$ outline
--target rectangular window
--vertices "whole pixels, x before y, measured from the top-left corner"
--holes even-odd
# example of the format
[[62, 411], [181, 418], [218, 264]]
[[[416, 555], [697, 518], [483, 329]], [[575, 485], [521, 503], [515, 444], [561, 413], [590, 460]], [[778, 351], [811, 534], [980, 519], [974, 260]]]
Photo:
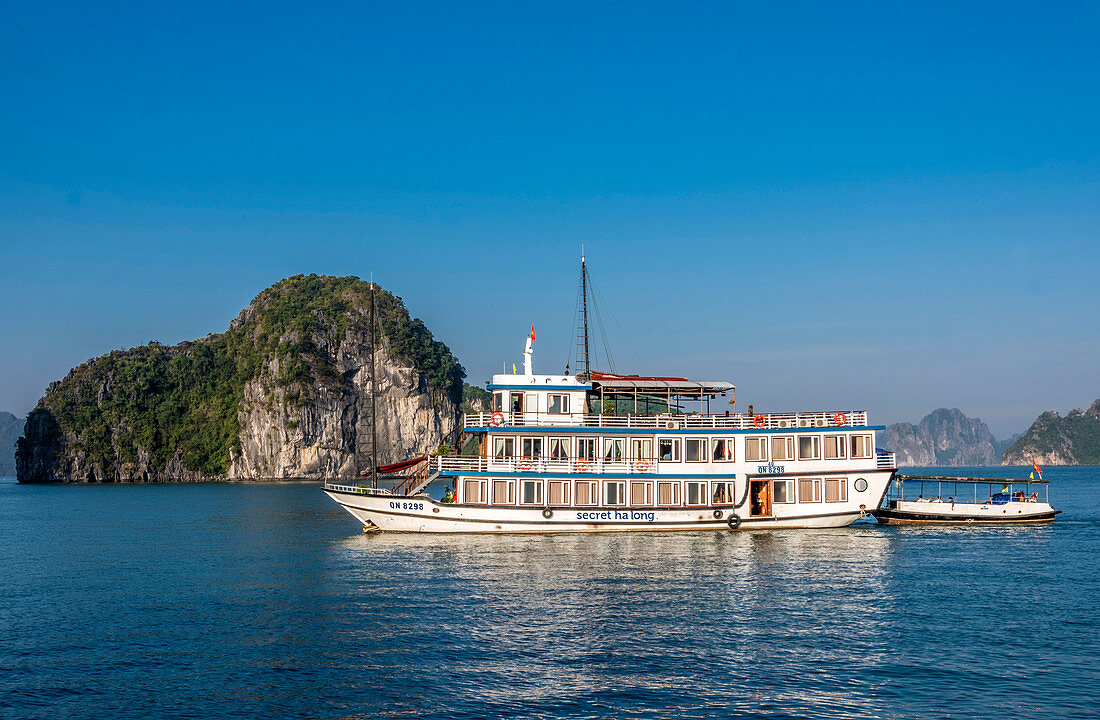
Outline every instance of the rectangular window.
[[701, 505], [706, 504], [708, 498], [706, 482], [688, 481], [685, 484], [685, 505]]
[[515, 457], [515, 439], [511, 437], [494, 437], [494, 458], [498, 460], [503, 460]]
[[511, 412], [516, 413], [523, 413], [523, 393], [514, 392], [510, 394], [510, 400]]
[[633, 438], [631, 441], [631, 457], [635, 460], [645, 460], [650, 461], [653, 459], [652, 446], [652, 438]]
[[525, 405], [525, 412], [532, 413], [538, 412], [539, 405], [538, 402], [538, 394], [534, 393], [526, 393], [524, 401]]
[[624, 440], [620, 438], [604, 438], [604, 461], [621, 462], [624, 458]]
[[826, 435], [824, 439], [825, 451], [825, 459], [845, 459], [846, 455], [846, 447], [845, 436], [841, 435]]
[[821, 458], [820, 447], [820, 437], [815, 435], [810, 436], [799, 436], [798, 441], [799, 460], [818, 460]]
[[799, 488], [799, 497], [798, 499], [800, 503], [816, 503], [821, 502], [820, 486], [821, 482], [819, 478], [801, 478], [798, 480]]
[[549, 441], [550, 454], [550, 458], [556, 460], [564, 460], [569, 458], [569, 438], [552, 437]]
[[795, 503], [794, 479], [777, 479], [773, 481], [773, 501], [776, 503]]
[[523, 480], [521, 486], [521, 502], [524, 504], [542, 504], [542, 497], [543, 485], [541, 480]]
[[685, 441], [685, 461], [690, 462], [706, 462], [707, 458], [707, 440], [704, 438], [687, 438]]
[[576, 440], [577, 448], [577, 456], [593, 462], [596, 458], [597, 438], [579, 438]]
[[872, 455], [872, 435], [852, 435], [850, 438], [850, 447], [851, 449], [850, 458], [857, 459], [870, 458]]
[[493, 480], [493, 504], [503, 505], [504, 504], [514, 504], [515, 500], [514, 495], [514, 481], [508, 480]]
[[752, 462], [755, 461], [765, 461], [768, 459], [767, 452], [767, 437], [746, 437], [745, 444], [746, 449], [745, 453], [746, 461]]
[[825, 502], [847, 502], [847, 478], [825, 478]]
[[794, 460], [794, 438], [790, 436], [771, 437], [771, 454], [772, 460]]
[[569, 505], [569, 483], [566, 481], [558, 481], [552, 480], [548, 482], [548, 504], [552, 506], [558, 506]]
[[543, 438], [522, 438], [521, 443], [521, 447], [522, 457], [534, 460], [542, 456]]
[[504, 392], [498, 392], [493, 394], [492, 407], [492, 411], [497, 412], [503, 412]]
[[658, 450], [659, 460], [666, 462], [679, 462], [680, 458], [680, 440], [675, 438], [662, 438], [658, 440]]
[[657, 482], [657, 504], [660, 506], [677, 506], [680, 504], [679, 497], [680, 488], [679, 483], [669, 482]]
[[485, 483], [482, 481], [474, 479], [468, 479], [464, 481], [463, 490], [463, 502], [470, 504], [481, 504], [485, 503], [484, 489]]
[[593, 481], [577, 481], [575, 494], [576, 498], [576, 505], [581, 506], [591, 506], [597, 504], [597, 483]]
[[634, 506], [647, 505], [652, 505], [652, 483], [644, 482], [632, 482], [630, 485], [630, 504]]
[[565, 394], [548, 394], [548, 413], [564, 414], [569, 412], [569, 395]]
[[711, 459], [715, 462], [728, 462], [735, 460], [734, 449], [734, 440], [730, 438], [714, 438], [712, 441], [712, 450]]
[[719, 505], [725, 505], [734, 503], [734, 482], [716, 482], [712, 484], [712, 504]]
[[605, 482], [604, 487], [603, 504], [608, 506], [625, 504], [625, 482]]

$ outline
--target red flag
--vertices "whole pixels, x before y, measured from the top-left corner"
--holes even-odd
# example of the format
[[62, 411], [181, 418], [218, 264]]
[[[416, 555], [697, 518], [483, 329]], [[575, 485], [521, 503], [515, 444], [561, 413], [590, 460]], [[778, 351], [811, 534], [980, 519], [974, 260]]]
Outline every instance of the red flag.
[[1039, 476], [1040, 479], [1043, 479], [1041, 469], [1037, 466], [1036, 462], [1033, 457], [1032, 462], [1032, 464], [1035, 471]]
[[533, 325], [532, 323], [530, 335], [530, 339], [533, 341], [536, 339]]

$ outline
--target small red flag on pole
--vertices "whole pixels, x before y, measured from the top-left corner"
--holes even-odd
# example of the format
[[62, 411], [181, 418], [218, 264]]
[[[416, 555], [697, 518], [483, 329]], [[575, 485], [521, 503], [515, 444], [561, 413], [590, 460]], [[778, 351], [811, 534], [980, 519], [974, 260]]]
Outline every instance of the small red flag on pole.
[[533, 341], [536, 339], [533, 325], [532, 323], [530, 335], [530, 339]]

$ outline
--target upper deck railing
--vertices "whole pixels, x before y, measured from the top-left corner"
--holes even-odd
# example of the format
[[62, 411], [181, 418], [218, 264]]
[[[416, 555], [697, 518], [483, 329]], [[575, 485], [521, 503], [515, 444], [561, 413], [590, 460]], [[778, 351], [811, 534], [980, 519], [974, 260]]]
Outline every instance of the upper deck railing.
[[648, 415], [578, 413], [517, 412], [485, 412], [465, 413], [464, 428], [517, 426], [534, 427], [635, 428], [642, 429], [738, 429], [751, 430], [800, 429], [830, 427], [867, 426], [866, 411], [858, 410], [788, 413], [732, 414], [711, 415], [691, 414], [670, 414]]

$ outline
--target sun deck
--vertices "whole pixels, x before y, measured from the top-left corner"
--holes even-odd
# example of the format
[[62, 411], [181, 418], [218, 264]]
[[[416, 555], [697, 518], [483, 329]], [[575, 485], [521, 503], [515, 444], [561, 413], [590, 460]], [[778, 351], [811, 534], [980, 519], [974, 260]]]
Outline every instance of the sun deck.
[[824, 411], [746, 414], [678, 414], [674, 413], [650, 415], [640, 414], [523, 412], [485, 412], [465, 413], [463, 426], [469, 430], [514, 426], [525, 427], [543, 426], [591, 428], [686, 429], [777, 430], [837, 427], [867, 427], [867, 413], [862, 410]]

